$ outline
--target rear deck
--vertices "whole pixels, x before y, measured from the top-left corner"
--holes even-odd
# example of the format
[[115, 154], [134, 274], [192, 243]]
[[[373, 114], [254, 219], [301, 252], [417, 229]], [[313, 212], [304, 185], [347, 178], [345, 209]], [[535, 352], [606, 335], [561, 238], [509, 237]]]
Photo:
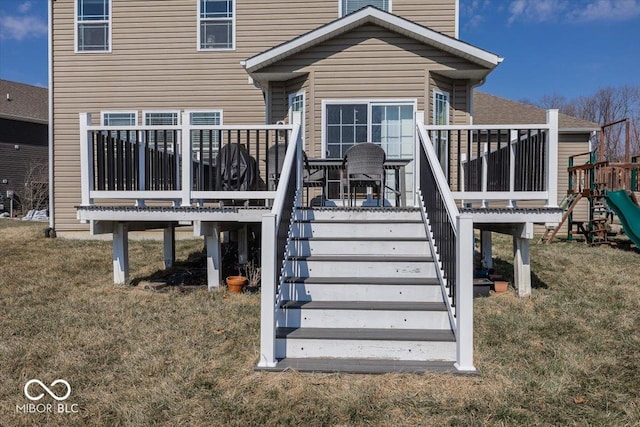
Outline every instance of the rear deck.
[[[262, 300], [261, 369], [289, 366], [353, 370], [381, 371], [385, 361], [388, 370], [421, 370], [408, 361], [435, 363], [435, 367], [473, 373], [473, 290], [474, 228], [481, 231], [481, 250], [485, 265], [491, 265], [491, 232], [511, 234], [514, 239], [514, 277], [519, 296], [531, 293], [529, 242], [533, 237], [533, 224], [558, 223], [562, 212], [557, 207], [557, 112], [550, 111], [547, 124], [507, 126], [426, 126], [416, 119], [415, 158], [402, 160], [399, 165], [412, 167], [410, 193], [404, 195], [404, 177], [395, 169], [397, 187], [390, 191], [399, 207], [306, 207], [302, 138], [299, 125], [217, 126], [191, 126], [185, 112], [181, 126], [133, 126], [116, 129], [92, 125], [90, 115], [81, 114], [82, 205], [77, 207], [78, 220], [89, 223], [93, 234], [113, 233], [114, 283], [128, 283], [128, 232], [163, 228], [166, 265], [173, 264], [176, 227], [191, 226], [195, 235], [204, 237], [207, 254], [208, 286], [213, 290], [222, 285], [220, 232], [240, 229], [239, 257], [246, 259], [246, 226], [252, 226], [261, 231]], [[440, 294], [420, 305], [423, 318], [410, 329], [402, 314], [413, 311], [407, 304], [433, 281]], [[410, 300], [393, 302], [393, 291], [383, 290], [397, 279], [416, 280], [417, 288], [403, 296]], [[365, 286], [381, 292], [379, 301], [353, 300]], [[332, 297], [322, 306], [315, 296], [310, 306], [300, 289], [324, 295], [330, 289]], [[425, 331], [440, 330], [449, 332], [454, 341], [426, 338]], [[447, 322], [434, 324], [431, 302], [442, 308]], [[340, 331], [340, 322], [348, 324], [356, 319], [365, 331]], [[308, 311], [321, 323], [291, 323], [294, 318], [307, 319], [301, 312]], [[345, 316], [323, 333], [318, 327], [337, 315]], [[325, 255], [301, 252], [312, 244]], [[408, 336], [387, 335], [402, 325]], [[355, 293], [336, 299], [345, 285]], [[520, 201], [539, 204], [532, 208], [517, 207]], [[344, 360], [342, 365], [327, 363], [327, 358]], [[390, 323], [380, 323], [380, 309]], [[419, 236], [421, 250], [411, 249]], [[400, 240], [388, 239], [398, 233], [403, 236]], [[357, 335], [374, 337], [361, 342]], [[392, 342], [406, 342], [401, 349]], [[355, 353], [368, 361], [359, 363]], [[406, 252], [395, 256], [396, 247]], [[359, 270], [363, 275], [348, 274]]]

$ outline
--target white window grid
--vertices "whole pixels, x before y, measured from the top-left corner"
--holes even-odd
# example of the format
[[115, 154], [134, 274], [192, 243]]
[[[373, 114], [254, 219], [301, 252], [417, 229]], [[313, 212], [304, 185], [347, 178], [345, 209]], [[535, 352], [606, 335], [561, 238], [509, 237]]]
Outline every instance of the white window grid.
[[392, 9], [392, 0], [339, 0], [339, 17], [345, 16], [367, 6], [374, 6], [380, 9], [391, 13]]
[[[198, 5], [197, 22], [197, 51], [235, 50], [236, 30], [236, 0], [196, 0]], [[214, 26], [227, 27], [227, 41], [224, 43], [216, 43], [214, 34], [208, 34], [204, 31], [209, 25]], [[225, 4], [224, 11], [219, 11], [209, 10], [209, 6], [220, 5]]]
[[[112, 11], [112, 0], [94, 0], [102, 3], [103, 14], [96, 14], [92, 15], [88, 13], [85, 14], [85, 6], [90, 0], [74, 0], [74, 44], [76, 53], [110, 53], [112, 44], [112, 25], [111, 21]], [[92, 46], [80, 43], [84, 38], [80, 31], [91, 27], [100, 28], [104, 31], [104, 44]]]

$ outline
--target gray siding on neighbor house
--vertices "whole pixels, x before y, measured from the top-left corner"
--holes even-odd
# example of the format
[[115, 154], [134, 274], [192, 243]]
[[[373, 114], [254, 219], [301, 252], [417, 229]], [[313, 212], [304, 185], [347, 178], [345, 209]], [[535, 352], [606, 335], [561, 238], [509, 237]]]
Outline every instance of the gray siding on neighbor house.
[[[128, 110], [224, 109], [224, 124], [257, 124], [267, 121], [262, 91], [254, 86], [241, 66], [241, 61], [338, 18], [338, 0], [272, 2], [264, 0], [238, 1], [236, 12], [236, 49], [232, 51], [197, 51], [197, 0], [134, 1], [112, 0], [112, 40], [110, 53], [74, 53], [74, 0], [58, 0], [53, 3], [53, 96], [54, 104], [56, 227], [59, 231], [85, 229], [77, 222], [75, 207], [80, 201], [79, 112], [88, 112], [94, 114], [94, 123], [98, 123], [100, 110]], [[456, 0], [437, 0], [426, 2], [415, 0], [393, 0], [393, 13], [451, 36], [455, 35]], [[382, 70], [374, 71], [362, 84], [376, 85], [380, 76], [385, 80], [387, 96], [398, 96], [390, 84], [398, 85], [401, 97], [422, 97], [411, 92], [416, 88], [424, 94], [423, 85], [416, 85], [417, 80], [425, 78], [425, 69], [412, 69], [416, 56], [397, 56], [394, 76], [387, 76]], [[323, 82], [323, 71], [319, 71], [321, 84], [317, 87], [309, 86], [308, 97], [319, 91], [315, 98], [353, 96]], [[320, 129], [317, 104], [308, 104], [308, 134], [317, 135]], [[286, 95], [289, 88], [285, 85], [283, 94], [274, 92], [273, 106], [279, 95], [279, 106], [272, 111], [273, 120], [286, 113]], [[370, 61], [370, 55], [349, 57], [353, 50], [347, 49], [341, 60], [345, 64], [353, 63], [357, 68]], [[340, 78], [353, 79], [355, 73], [343, 72]], [[361, 97], [369, 97], [362, 87], [357, 93]], [[405, 86], [404, 79], [408, 75], [413, 83]], [[442, 56], [434, 51], [436, 62]], [[451, 58], [446, 58], [449, 63], [456, 62]]]

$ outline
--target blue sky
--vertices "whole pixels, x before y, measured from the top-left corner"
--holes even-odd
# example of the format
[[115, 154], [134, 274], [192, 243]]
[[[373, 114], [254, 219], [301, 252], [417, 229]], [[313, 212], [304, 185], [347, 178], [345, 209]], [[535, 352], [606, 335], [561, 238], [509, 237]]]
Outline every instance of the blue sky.
[[[460, 0], [460, 39], [506, 58], [489, 77], [481, 90], [508, 98], [538, 100], [544, 95], [560, 94], [570, 99], [582, 95], [591, 95], [600, 87], [629, 85], [640, 86], [640, 0]], [[47, 0], [0, 0], [0, 78], [43, 86], [47, 86]]]

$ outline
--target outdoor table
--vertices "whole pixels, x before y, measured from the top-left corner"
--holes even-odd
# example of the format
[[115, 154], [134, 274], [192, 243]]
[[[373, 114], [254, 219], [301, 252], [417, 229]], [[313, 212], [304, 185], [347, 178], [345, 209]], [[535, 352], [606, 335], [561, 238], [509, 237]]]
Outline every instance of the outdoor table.
[[[405, 166], [412, 161], [412, 159], [400, 158], [385, 159], [384, 166], [385, 171], [393, 171], [395, 178], [395, 188], [390, 190], [395, 192], [396, 206], [404, 207], [406, 204], [405, 192], [406, 192]], [[329, 170], [340, 170], [340, 196], [344, 205], [343, 176], [344, 171], [343, 164], [343, 159], [338, 159], [308, 158], [308, 165], [311, 170], [324, 170], [327, 178]], [[327, 190], [327, 184], [325, 182], [325, 195]]]

